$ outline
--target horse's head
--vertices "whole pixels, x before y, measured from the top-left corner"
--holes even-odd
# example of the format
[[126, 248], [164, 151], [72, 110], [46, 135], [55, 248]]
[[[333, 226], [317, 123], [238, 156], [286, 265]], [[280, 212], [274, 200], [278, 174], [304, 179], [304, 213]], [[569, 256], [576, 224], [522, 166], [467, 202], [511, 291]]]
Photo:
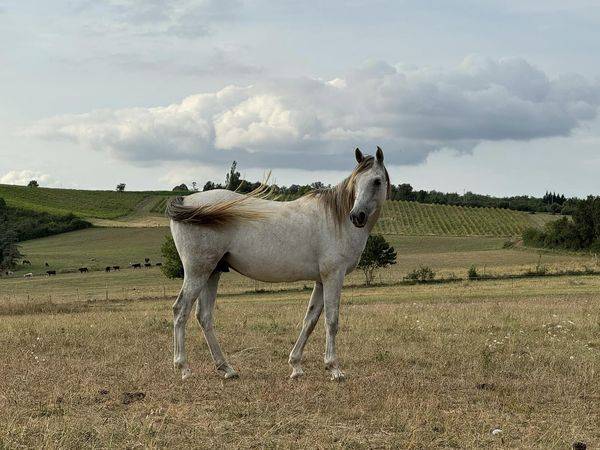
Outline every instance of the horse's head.
[[364, 156], [358, 148], [355, 151], [355, 155], [358, 165], [353, 174], [354, 199], [354, 203], [350, 213], [350, 219], [355, 226], [359, 228], [364, 227], [375, 213], [378, 215], [383, 202], [389, 197], [390, 187], [390, 182], [388, 173], [384, 165], [384, 157], [382, 149], [377, 147], [375, 159], [371, 156]]

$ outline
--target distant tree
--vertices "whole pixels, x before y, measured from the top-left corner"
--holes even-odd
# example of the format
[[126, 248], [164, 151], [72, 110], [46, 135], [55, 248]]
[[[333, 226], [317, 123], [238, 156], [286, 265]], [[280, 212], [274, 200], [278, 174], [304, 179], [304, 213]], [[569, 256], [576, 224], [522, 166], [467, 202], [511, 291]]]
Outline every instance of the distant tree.
[[173, 191], [189, 191], [189, 190], [186, 184], [182, 183], [183, 184], [178, 185], [173, 188]]
[[372, 282], [374, 278], [375, 269], [386, 267], [393, 264], [396, 264], [396, 258], [397, 254], [392, 246], [387, 242], [383, 236], [379, 235], [370, 235], [368, 238], [367, 243], [360, 259], [358, 266], [363, 272], [365, 276], [365, 283], [368, 287]]
[[161, 253], [163, 257], [163, 263], [161, 267], [161, 270], [166, 277], [171, 278], [183, 278], [184, 274], [183, 264], [182, 263], [173, 239], [171, 235], [167, 235], [161, 247]]
[[35, 188], [39, 187], [39, 184], [37, 180], [33, 180], [29, 181], [29, 182], [27, 186], [29, 187], [33, 187]]
[[225, 185], [226, 189], [234, 191], [238, 189], [238, 188], [242, 182], [240, 172], [237, 171], [237, 162], [233, 161], [228, 174], [226, 176]]
[[397, 189], [398, 195], [398, 200], [405, 200], [410, 201], [414, 200], [413, 188], [410, 184], [406, 183], [398, 185]]
[[123, 192], [125, 191], [126, 185], [125, 183], [119, 183], [116, 187], [116, 191], [119, 192]]
[[3, 222], [0, 226], [0, 270], [3, 271], [15, 268], [17, 261], [21, 259], [22, 255], [19, 250], [17, 234], [15, 230], [8, 227], [6, 222]]
[[222, 186], [219, 184], [215, 183], [211, 181], [207, 181], [204, 186], [202, 191], [206, 191], [218, 189], [222, 189]]

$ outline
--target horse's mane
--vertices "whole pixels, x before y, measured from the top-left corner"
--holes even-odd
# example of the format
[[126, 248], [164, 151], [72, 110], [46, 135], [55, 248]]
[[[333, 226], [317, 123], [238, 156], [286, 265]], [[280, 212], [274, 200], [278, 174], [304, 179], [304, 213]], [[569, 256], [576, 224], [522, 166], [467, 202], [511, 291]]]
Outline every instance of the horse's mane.
[[[221, 226], [229, 224], [235, 221], [246, 220], [257, 220], [264, 219], [269, 213], [245, 203], [250, 199], [265, 199], [271, 197], [273, 191], [263, 182], [258, 188], [247, 194], [228, 200], [198, 206], [184, 205], [184, 197], [178, 196], [171, 199], [167, 204], [165, 213], [167, 217], [175, 221], [192, 224], [214, 226]], [[352, 173], [340, 183], [334, 187], [314, 190], [301, 197], [319, 201], [332, 216], [339, 226], [348, 216], [355, 202], [355, 182], [358, 175], [372, 168], [375, 161], [374, 156], [366, 156], [354, 169]], [[391, 188], [389, 175], [385, 168], [385, 174], [387, 185], [387, 199], [390, 195]]]
[[271, 190], [266, 183], [262, 183], [258, 188], [247, 194], [228, 200], [224, 200], [219, 202], [197, 206], [183, 205], [184, 197], [178, 196], [171, 199], [167, 204], [165, 213], [167, 217], [175, 221], [199, 225], [220, 226], [226, 225], [238, 220], [259, 220], [265, 218], [268, 213], [257, 209], [246, 204], [248, 200], [257, 198], [262, 199], [269, 197], [271, 194]]
[[[355, 200], [355, 182], [358, 175], [372, 168], [375, 161], [374, 156], [366, 156], [354, 169], [352, 173], [345, 179], [334, 187], [313, 190], [304, 196], [306, 198], [313, 198], [319, 201], [332, 216], [337, 224], [341, 224], [348, 216], [353, 207]], [[391, 188], [389, 175], [386, 168], [385, 173], [387, 188], [387, 198], [390, 198]]]

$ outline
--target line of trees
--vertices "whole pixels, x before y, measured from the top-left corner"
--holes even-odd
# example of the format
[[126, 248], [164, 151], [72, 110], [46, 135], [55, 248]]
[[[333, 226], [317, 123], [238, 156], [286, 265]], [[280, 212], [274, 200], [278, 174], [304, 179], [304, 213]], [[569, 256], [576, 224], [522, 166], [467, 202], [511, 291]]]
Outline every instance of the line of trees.
[[523, 241], [525, 245], [533, 247], [540, 247], [573, 250], [588, 250], [596, 253], [600, 252], [600, 197], [590, 196], [586, 199], [578, 202], [572, 214], [571, 218], [564, 217], [559, 220], [548, 223], [543, 230], [532, 228], [525, 230], [523, 234]]
[[[429, 191], [421, 190], [416, 190], [408, 183], [391, 186], [391, 199], [423, 203], [475, 207], [491, 207], [515, 210], [534, 213], [543, 212], [556, 214], [571, 215], [576, 209], [580, 199], [574, 198], [567, 198], [562, 194], [558, 194], [554, 192], [546, 192], [543, 197], [524, 196], [498, 197], [467, 192], [463, 194], [453, 193], [446, 193], [434, 190]], [[203, 191], [218, 189], [236, 190], [242, 193], [248, 193], [260, 186], [260, 182], [251, 182], [243, 179], [237, 168], [237, 163], [235, 160], [226, 176], [224, 184], [208, 180], [203, 187]], [[273, 192], [282, 200], [291, 200], [301, 197], [312, 190], [330, 187], [321, 182], [315, 182], [307, 185], [272, 186]], [[174, 187], [173, 191], [188, 191], [187, 185], [183, 184]], [[197, 191], [194, 185], [193, 191]]]
[[574, 198], [567, 199], [564, 195], [547, 191], [543, 197], [524, 196], [498, 197], [467, 192], [463, 194], [453, 193], [445, 193], [434, 190], [429, 191], [421, 190], [414, 190], [410, 184], [405, 183], [392, 186], [391, 199], [396, 200], [412, 201], [422, 203], [477, 207], [491, 207], [530, 212], [543, 212], [570, 215], [575, 210], [580, 199]]

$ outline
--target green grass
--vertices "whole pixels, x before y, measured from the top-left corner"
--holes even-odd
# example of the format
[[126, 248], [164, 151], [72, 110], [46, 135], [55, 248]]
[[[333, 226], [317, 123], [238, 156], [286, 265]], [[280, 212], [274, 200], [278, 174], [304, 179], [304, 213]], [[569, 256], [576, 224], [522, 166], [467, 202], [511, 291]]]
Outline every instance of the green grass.
[[154, 263], [161, 260], [160, 247], [169, 229], [165, 227], [153, 228], [92, 228], [24, 242], [21, 247], [26, 259], [32, 262], [32, 266], [19, 267], [20, 271], [43, 273], [47, 270], [44, 263], [48, 262], [50, 268], [60, 271], [72, 270], [81, 267], [87, 267], [91, 270], [102, 270], [109, 265], [119, 265], [124, 268], [131, 262], [144, 262], [144, 258], [150, 258]]
[[[175, 294], [181, 286], [181, 280], [167, 280], [157, 268], [140, 270], [127, 269], [129, 262], [142, 262], [147, 256], [153, 262], [161, 261], [160, 247], [169, 230], [165, 227], [151, 228], [94, 228], [23, 242], [22, 251], [33, 266], [19, 266], [14, 278], [0, 278], [0, 293], [4, 291], [13, 295], [32, 295], [38, 292], [63, 297], [74, 297], [77, 292], [88, 292], [91, 299], [104, 296], [107, 287], [111, 297], [122, 294], [123, 289], [134, 289], [137, 296], [153, 296], [165, 289], [168, 294]], [[398, 253], [397, 264], [376, 272], [376, 282], [392, 284], [402, 280], [412, 270], [422, 265], [430, 266], [439, 277], [465, 277], [468, 269], [474, 264], [482, 275], [521, 274], [528, 270], [533, 270], [539, 262], [552, 270], [599, 268], [591, 256], [553, 252], [541, 252], [524, 248], [502, 249], [504, 239], [484, 237], [386, 236]], [[223, 274], [222, 287], [226, 292], [237, 293], [260, 290], [300, 289], [311, 284], [306, 282], [272, 284], [252, 281], [236, 273]], [[365, 281], [362, 272], [356, 271], [347, 277], [346, 285], [360, 285]], [[120, 273], [101, 273], [107, 265], [120, 265], [124, 270]], [[42, 276], [46, 270], [45, 263], [59, 272], [58, 276], [50, 278]], [[67, 273], [83, 266], [88, 267], [93, 273], [82, 276], [77, 273]], [[34, 279], [23, 279], [22, 275], [28, 272], [34, 273]]]
[[4, 199], [8, 205], [21, 208], [64, 215], [70, 213], [86, 218], [93, 218], [112, 219], [130, 214], [146, 199], [153, 197], [143, 203], [144, 208], [151, 209], [164, 198], [174, 193], [167, 191], [124, 192], [64, 189], [42, 188], [30, 188], [22, 186], [6, 185], [0, 185], [0, 197]]
[[526, 227], [542, 227], [547, 221], [556, 220], [556, 216], [545, 214], [533, 214], [505, 209], [493, 208], [479, 208], [455, 206], [424, 204], [404, 201], [387, 201], [384, 206], [382, 215], [375, 228], [375, 232], [384, 234], [415, 235], [460, 236], [520, 236]]

